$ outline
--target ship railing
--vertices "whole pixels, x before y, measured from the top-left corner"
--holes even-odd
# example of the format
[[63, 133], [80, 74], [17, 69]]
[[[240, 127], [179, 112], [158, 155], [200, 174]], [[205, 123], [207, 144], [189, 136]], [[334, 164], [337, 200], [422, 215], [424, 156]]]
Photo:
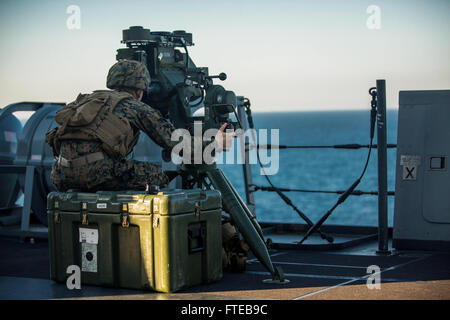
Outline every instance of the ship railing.
[[[316, 190], [285, 188], [274, 187], [271, 182], [271, 186], [260, 186], [253, 184], [250, 165], [245, 160], [243, 166], [244, 176], [244, 180], [247, 204], [255, 215], [255, 209], [254, 192], [258, 191], [282, 192], [334, 193], [332, 194], [339, 194], [345, 198], [350, 195], [356, 196], [365, 195], [374, 195], [378, 197], [378, 249], [377, 253], [384, 254], [389, 254], [388, 245], [388, 219], [387, 196], [395, 196], [395, 191], [387, 191], [387, 148], [396, 148], [397, 144], [387, 144], [386, 115], [386, 93], [385, 80], [376, 80], [376, 87], [371, 88], [369, 92], [372, 96], [372, 109], [376, 114], [377, 144], [370, 145], [352, 144], [291, 146], [287, 145], [259, 145], [255, 148], [262, 149], [271, 149], [275, 148], [282, 149], [324, 149], [328, 148], [341, 149], [351, 149], [355, 150], [363, 148], [368, 148], [377, 149], [378, 185], [378, 191], [363, 191], [352, 188], [345, 190]], [[311, 226], [309, 219], [306, 219], [310, 228], [303, 239], [300, 244], [314, 231], [320, 231], [320, 227], [338, 204], [324, 216], [315, 224]], [[238, 113], [241, 123], [245, 123], [247, 119], [247, 115], [244, 108], [239, 108]], [[245, 159], [248, 160], [250, 148], [250, 144], [247, 138], [245, 142]], [[371, 128], [371, 135], [373, 138], [375, 128]]]

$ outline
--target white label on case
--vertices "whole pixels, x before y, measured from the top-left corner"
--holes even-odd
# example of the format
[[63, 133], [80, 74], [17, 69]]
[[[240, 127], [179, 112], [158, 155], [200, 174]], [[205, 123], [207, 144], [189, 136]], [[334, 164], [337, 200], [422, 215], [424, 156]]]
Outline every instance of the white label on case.
[[83, 228], [79, 228], [79, 241], [82, 243], [94, 244], [98, 244], [98, 231], [97, 229]]
[[107, 203], [97, 203], [97, 209], [106, 209], [107, 207]]
[[81, 245], [82, 271], [85, 272], [97, 272], [97, 244], [83, 243]]

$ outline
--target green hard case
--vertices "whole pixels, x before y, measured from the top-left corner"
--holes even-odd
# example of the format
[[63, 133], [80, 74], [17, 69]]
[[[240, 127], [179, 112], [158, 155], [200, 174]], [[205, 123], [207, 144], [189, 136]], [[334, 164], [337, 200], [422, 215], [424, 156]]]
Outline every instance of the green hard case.
[[65, 282], [70, 275], [67, 271], [68, 266], [77, 265], [81, 270], [81, 284], [127, 288], [148, 289], [163, 292], [173, 292], [196, 285], [220, 280], [222, 276], [221, 251], [222, 246], [221, 229], [221, 197], [219, 191], [194, 189], [190, 190], [164, 189], [155, 196], [141, 192], [112, 192], [100, 191], [96, 193], [70, 192], [51, 192], [48, 196], [49, 245], [50, 251], [50, 269], [51, 279], [60, 282]]

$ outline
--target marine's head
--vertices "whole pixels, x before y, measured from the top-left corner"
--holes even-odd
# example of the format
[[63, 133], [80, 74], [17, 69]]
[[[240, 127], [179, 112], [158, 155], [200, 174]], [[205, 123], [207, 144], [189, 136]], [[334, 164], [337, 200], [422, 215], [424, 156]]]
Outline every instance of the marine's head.
[[120, 60], [112, 66], [109, 70], [107, 78], [107, 84], [106, 84], [109, 89], [124, 90], [132, 90], [137, 91], [141, 90], [140, 96], [143, 91], [147, 90], [151, 80], [150, 75], [146, 66], [142, 63], [138, 61], [123, 59], [125, 60]]

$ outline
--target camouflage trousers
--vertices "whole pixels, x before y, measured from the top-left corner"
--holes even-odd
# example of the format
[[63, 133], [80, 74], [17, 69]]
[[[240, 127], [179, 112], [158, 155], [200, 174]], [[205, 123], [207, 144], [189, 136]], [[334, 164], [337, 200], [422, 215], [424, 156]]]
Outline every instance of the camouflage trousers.
[[113, 191], [124, 190], [144, 190], [147, 184], [163, 187], [167, 186], [169, 179], [159, 166], [148, 162], [143, 162], [132, 160], [115, 160], [108, 158], [75, 168], [62, 166], [58, 161], [53, 164], [51, 175], [51, 179], [58, 191], [66, 191], [69, 189], [76, 189], [89, 192], [95, 192], [99, 190], [109, 190]]

